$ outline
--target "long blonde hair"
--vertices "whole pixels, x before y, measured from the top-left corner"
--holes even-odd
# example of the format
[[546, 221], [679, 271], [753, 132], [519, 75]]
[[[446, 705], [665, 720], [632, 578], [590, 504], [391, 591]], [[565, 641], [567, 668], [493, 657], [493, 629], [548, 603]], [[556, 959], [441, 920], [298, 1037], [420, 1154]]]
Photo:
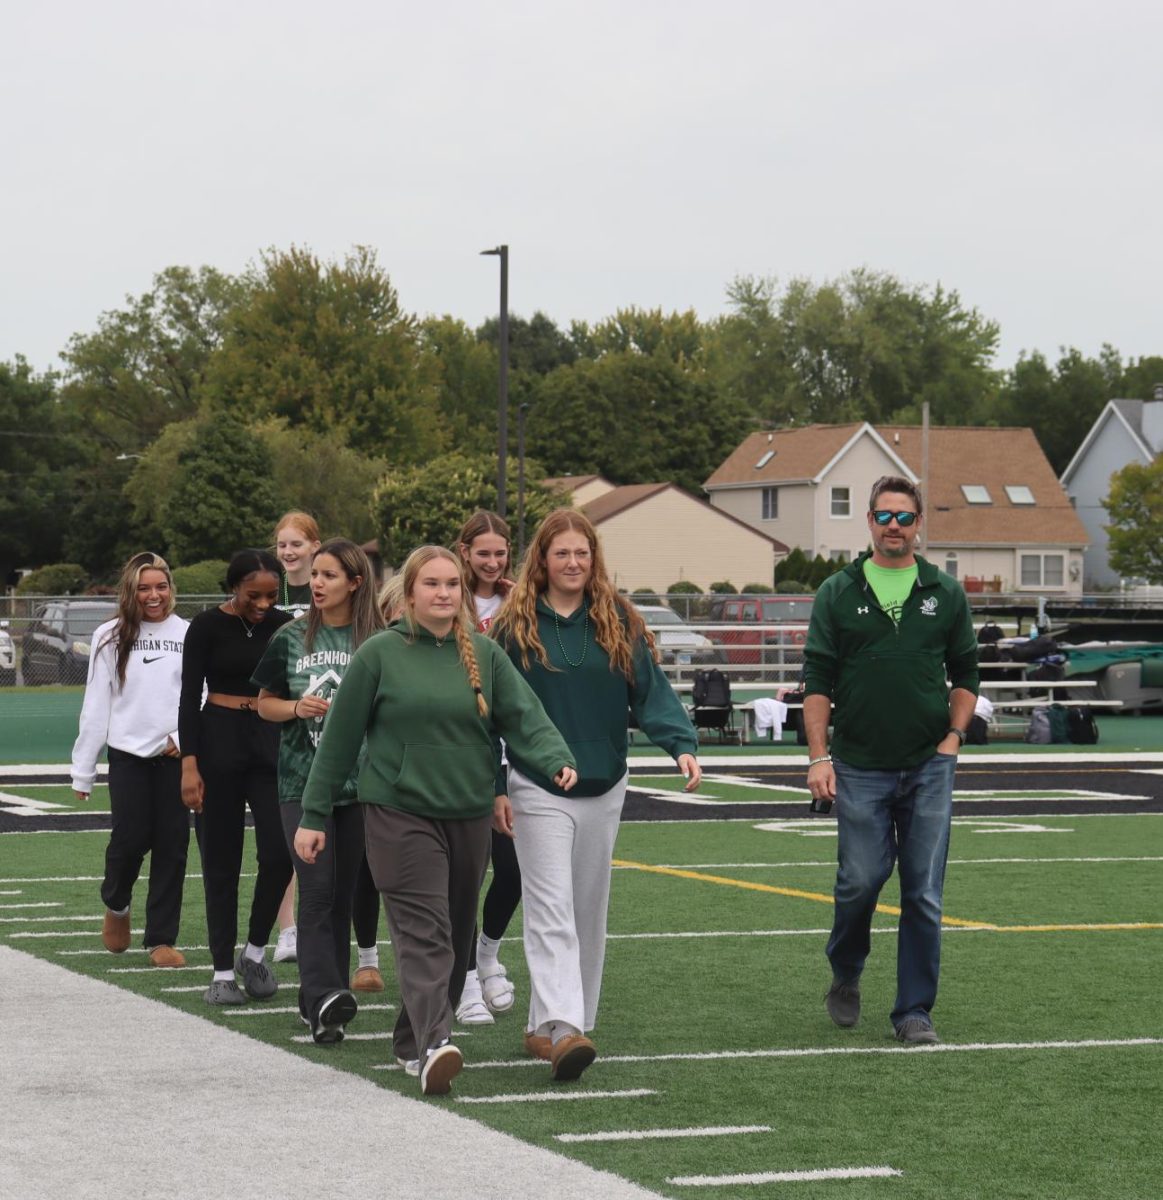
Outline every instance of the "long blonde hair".
[[173, 613], [177, 600], [171, 571], [166, 561], [152, 552], [142, 552], [130, 558], [123, 569], [118, 586], [118, 608], [116, 624], [99, 647], [94, 647], [94, 653], [109, 644], [115, 645], [116, 672], [120, 687], [124, 689], [127, 664], [134, 642], [138, 639], [143, 619], [141, 607], [137, 599], [137, 589], [145, 570], [158, 570], [164, 574], [169, 586], [169, 598], [166, 617]]
[[591, 556], [591, 574], [585, 588], [585, 595], [597, 642], [608, 655], [611, 669], [619, 671], [631, 682], [634, 676], [633, 649], [639, 639], [645, 639], [653, 659], [659, 660], [654, 640], [637, 609], [617, 592], [609, 578], [597, 533], [591, 522], [577, 510], [560, 507], [547, 515], [534, 534], [517, 579], [502, 610], [489, 628], [490, 636], [516, 645], [520, 652], [523, 669], [529, 671], [531, 653], [547, 669], [552, 669], [538, 633], [536, 606], [538, 598], [548, 586], [547, 558], [551, 541], [564, 532], [579, 532], [588, 540]]
[[511, 533], [508, 524], [496, 513], [485, 510], [477, 510], [465, 523], [461, 529], [456, 541], [456, 548], [463, 561], [463, 569], [470, 595], [474, 595], [480, 585], [480, 581], [465, 551], [470, 550], [474, 540], [484, 534], [494, 534], [502, 537], [506, 544], [506, 562], [502, 577], [506, 579], [512, 579]]
[[402, 570], [404, 599], [407, 609], [406, 619], [413, 634], [417, 623], [414, 614], [413, 592], [418, 575], [427, 564], [437, 558], [445, 559], [456, 567], [461, 587], [461, 602], [453, 619], [453, 624], [460, 660], [465, 670], [469, 685], [475, 694], [478, 712], [482, 718], [488, 715], [488, 706], [483, 695], [480, 671], [472, 641], [472, 634], [475, 628], [475, 615], [470, 607], [471, 599], [465, 583], [463, 565], [455, 554], [441, 546], [427, 545], [410, 552]]

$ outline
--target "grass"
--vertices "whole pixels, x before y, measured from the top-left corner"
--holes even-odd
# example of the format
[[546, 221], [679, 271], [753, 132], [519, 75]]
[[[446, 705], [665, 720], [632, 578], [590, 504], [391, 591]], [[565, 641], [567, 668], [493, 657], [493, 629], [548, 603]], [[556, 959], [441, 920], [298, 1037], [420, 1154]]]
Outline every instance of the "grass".
[[[853, 1031], [833, 1028], [821, 1004], [829, 973], [823, 953], [830, 903], [738, 886], [733, 881], [828, 896], [834, 873], [834, 840], [821, 825], [706, 821], [623, 825], [616, 853], [620, 862], [677, 865], [718, 882], [619, 868], [614, 872], [605, 990], [595, 1038], [602, 1058], [573, 1091], [646, 1089], [653, 1095], [560, 1103], [451, 1104], [462, 1115], [636, 1181], [666, 1196], [783, 1197], [791, 1184], [688, 1188], [668, 1181], [685, 1176], [891, 1165], [900, 1177], [800, 1183], [791, 1194], [831, 1198], [1141, 1198], [1156, 1197], [1163, 1160], [1156, 1119], [1163, 1106], [1163, 1045], [1044, 1047], [1036, 1043], [1161, 1038], [1162, 929], [1006, 931], [1004, 927], [1160, 923], [1160, 861], [1163, 856], [1163, 816], [1143, 815], [1016, 818], [997, 834], [998, 818], [955, 824], [946, 900], [946, 915], [1001, 926], [1003, 931], [950, 930], [944, 941], [941, 997], [934, 1017], [947, 1045], [993, 1048], [898, 1053], [888, 1020], [894, 990], [894, 916], [880, 914], [864, 982], [865, 1017]], [[121, 973], [146, 961], [139, 950], [115, 959], [100, 951], [98, 884], [75, 877], [100, 875], [104, 834], [67, 832], [0, 837], [0, 892], [0, 904], [49, 902], [58, 908], [0, 910], [0, 938], [12, 946], [148, 996], [308, 1058], [324, 1061], [412, 1096], [417, 1087], [395, 1067], [389, 1040], [351, 1040], [334, 1049], [293, 1042], [304, 1031], [294, 1014], [274, 1014], [253, 1003], [246, 1016], [207, 1009], [199, 995], [210, 974], [208, 951], [187, 951], [196, 971]], [[453, 1095], [464, 1098], [549, 1091], [543, 1067], [528, 1064], [520, 1050], [521, 1015], [514, 1013], [462, 1039], [468, 1064]], [[631, 1142], [560, 1143], [560, 1133], [767, 1124], [771, 1132]], [[200, 880], [190, 878], [184, 908], [182, 944], [206, 945]], [[518, 942], [510, 939], [501, 954], [525, 1002], [528, 980]], [[764, 791], [715, 783], [706, 792], [735, 802], [771, 801]], [[392, 1011], [364, 1011], [351, 1032], [385, 1033], [395, 1019]], [[72, 805], [69, 789], [7, 786], [5, 792]], [[294, 1005], [295, 969], [280, 965], [281, 994], [265, 1008]], [[388, 990], [378, 1004], [397, 999], [389, 951], [383, 954]], [[58, 929], [85, 936], [20, 937]], [[671, 788], [670, 776], [634, 782]], [[108, 807], [99, 786], [90, 810]], [[92, 921], [30, 920], [89, 915]], [[895, 881], [881, 899], [895, 904]]]

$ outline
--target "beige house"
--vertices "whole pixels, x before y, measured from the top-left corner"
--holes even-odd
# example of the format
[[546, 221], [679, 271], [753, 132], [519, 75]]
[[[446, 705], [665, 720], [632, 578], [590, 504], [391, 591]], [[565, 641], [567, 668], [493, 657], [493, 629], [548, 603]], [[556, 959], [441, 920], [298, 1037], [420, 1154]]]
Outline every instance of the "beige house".
[[[925, 490], [927, 510], [921, 548], [924, 555], [974, 590], [1078, 594], [1082, 592], [1082, 555], [1090, 539], [1030, 428], [931, 427], [929, 440], [930, 482]], [[713, 506], [808, 554], [850, 560], [869, 543], [865, 514], [872, 483], [880, 476], [894, 473], [920, 485], [923, 453], [920, 426], [876, 426], [865, 423], [831, 426], [817, 425], [750, 435], [704, 483]]]
[[567, 492], [599, 531], [608, 570], [616, 586], [628, 592], [644, 588], [661, 594], [672, 583], [689, 580], [705, 591], [713, 581], [730, 581], [740, 588], [748, 583], [771, 583], [775, 559], [788, 551], [779, 541], [669, 483], [616, 486], [596, 475], [547, 480], [547, 485]]

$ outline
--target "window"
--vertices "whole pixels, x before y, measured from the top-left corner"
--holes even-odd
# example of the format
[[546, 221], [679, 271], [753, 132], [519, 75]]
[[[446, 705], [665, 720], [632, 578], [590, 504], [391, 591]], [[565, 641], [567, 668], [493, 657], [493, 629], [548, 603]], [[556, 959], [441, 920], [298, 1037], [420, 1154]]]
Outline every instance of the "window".
[[1030, 487], [1023, 485], [1006, 485], [1005, 490], [1010, 503], [1014, 505], [1034, 505], [1036, 502]]
[[845, 486], [836, 486], [831, 488], [831, 517], [849, 517], [851, 513], [850, 487]]
[[945, 561], [945, 572], [956, 580], [958, 577], [958, 558], [956, 552], [948, 552]]
[[1064, 584], [1064, 556], [1060, 554], [1021, 554], [1020, 559], [1020, 581], [1022, 587], [1062, 588]]
[[961, 489], [968, 504], [977, 504], [988, 505], [993, 503], [988, 488], [983, 485], [970, 485], [962, 484]]
[[755, 464], [755, 469], [759, 470], [766, 466], [769, 461], [775, 456], [775, 450], [767, 450]]
[[762, 520], [773, 520], [778, 518], [778, 487], [766, 487], [762, 490]]

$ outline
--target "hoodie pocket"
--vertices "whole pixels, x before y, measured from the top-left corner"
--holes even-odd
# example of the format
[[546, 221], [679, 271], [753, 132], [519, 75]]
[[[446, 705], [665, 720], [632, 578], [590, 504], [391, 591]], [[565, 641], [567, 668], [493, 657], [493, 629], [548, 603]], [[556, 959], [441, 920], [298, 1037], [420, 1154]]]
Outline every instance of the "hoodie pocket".
[[393, 789], [400, 796], [438, 804], [459, 800], [479, 801], [481, 797], [492, 797], [494, 785], [494, 756], [491, 746], [478, 743], [467, 744], [438, 744], [406, 743], [399, 771], [393, 783]]

